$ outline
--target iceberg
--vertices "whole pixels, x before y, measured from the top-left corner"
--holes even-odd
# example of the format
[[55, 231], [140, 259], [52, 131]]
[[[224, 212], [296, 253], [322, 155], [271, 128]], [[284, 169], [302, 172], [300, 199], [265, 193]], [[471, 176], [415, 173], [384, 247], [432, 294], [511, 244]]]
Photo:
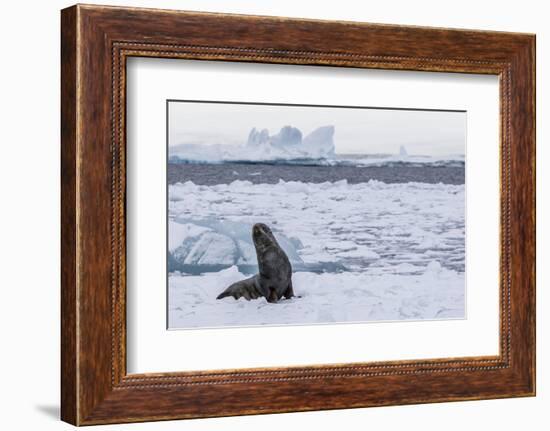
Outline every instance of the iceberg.
[[269, 143], [271, 146], [279, 148], [284, 150], [287, 149], [298, 149], [302, 142], [302, 133], [299, 129], [289, 126], [284, 126], [279, 132], [279, 133], [273, 136], [269, 139]]
[[248, 137], [247, 146], [252, 147], [256, 147], [258, 146], [267, 144], [269, 140], [269, 133], [267, 129], [263, 129], [259, 132], [254, 126], [250, 132]]
[[169, 158], [171, 162], [180, 163], [217, 163], [242, 161], [247, 162], [262, 162], [322, 160], [330, 159], [335, 156], [334, 134], [335, 128], [331, 125], [317, 128], [305, 137], [298, 128], [287, 125], [274, 135], [270, 135], [267, 129], [260, 130], [253, 128], [249, 133], [246, 143], [239, 145], [185, 143], [170, 148]]
[[316, 154], [318, 159], [325, 158], [329, 159], [335, 157], [335, 148], [333, 140], [335, 130], [334, 126], [324, 126], [315, 130], [303, 139], [303, 146], [306, 152], [312, 154]]
[[196, 241], [190, 241], [186, 244], [185, 242], [179, 247], [175, 251], [173, 256], [176, 261], [189, 265], [232, 265], [237, 257], [238, 253], [237, 246], [230, 238], [215, 232], [205, 232], [198, 237]]

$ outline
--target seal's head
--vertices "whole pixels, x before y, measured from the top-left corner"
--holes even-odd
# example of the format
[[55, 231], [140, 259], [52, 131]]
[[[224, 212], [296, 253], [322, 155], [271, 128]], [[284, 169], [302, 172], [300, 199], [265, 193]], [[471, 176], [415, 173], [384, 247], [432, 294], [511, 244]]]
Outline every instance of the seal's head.
[[269, 247], [274, 245], [278, 247], [277, 242], [270, 228], [265, 224], [261, 223], [257, 223], [253, 225], [252, 233], [254, 244], [257, 250], [261, 252], [265, 250]]

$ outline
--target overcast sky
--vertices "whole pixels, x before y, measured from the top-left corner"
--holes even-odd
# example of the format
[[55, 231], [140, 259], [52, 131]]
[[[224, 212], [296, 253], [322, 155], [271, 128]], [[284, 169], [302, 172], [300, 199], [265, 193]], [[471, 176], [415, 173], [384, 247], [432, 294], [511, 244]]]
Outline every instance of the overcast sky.
[[318, 127], [329, 125], [335, 126], [334, 141], [337, 153], [391, 153], [398, 153], [400, 146], [404, 145], [410, 155], [432, 155], [436, 156], [464, 154], [466, 135], [466, 112], [394, 110], [264, 105], [207, 103], [199, 102], [169, 102], [169, 146], [187, 143], [213, 143], [233, 145], [245, 144], [250, 131], [254, 126], [258, 129], [268, 128], [270, 135], [276, 134], [283, 126], [288, 125], [299, 128], [305, 136]]

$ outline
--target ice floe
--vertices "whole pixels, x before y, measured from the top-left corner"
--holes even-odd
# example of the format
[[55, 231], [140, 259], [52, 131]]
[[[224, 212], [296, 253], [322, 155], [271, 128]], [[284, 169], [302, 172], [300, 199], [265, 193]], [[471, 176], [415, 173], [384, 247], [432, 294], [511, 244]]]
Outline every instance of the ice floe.
[[[464, 317], [465, 185], [428, 184], [424, 183], [387, 184], [375, 181], [350, 185], [346, 180], [320, 183], [286, 182], [259, 184], [237, 180], [231, 183], [206, 186], [188, 182], [169, 185], [169, 321], [172, 328], [202, 327], [420, 319], [459, 318]], [[302, 297], [270, 305], [264, 299], [248, 302], [229, 298], [216, 302], [215, 297], [232, 282], [242, 279], [257, 271], [255, 251], [252, 244], [251, 227], [257, 221], [268, 224], [291, 260], [294, 270], [293, 281], [295, 292]]]

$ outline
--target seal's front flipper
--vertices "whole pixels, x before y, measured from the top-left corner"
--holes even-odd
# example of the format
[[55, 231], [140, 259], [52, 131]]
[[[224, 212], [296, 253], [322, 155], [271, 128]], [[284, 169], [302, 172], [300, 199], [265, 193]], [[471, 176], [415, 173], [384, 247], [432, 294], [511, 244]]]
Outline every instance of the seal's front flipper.
[[261, 296], [257, 290], [255, 284], [255, 276], [232, 284], [228, 288], [218, 295], [216, 299], [221, 299], [226, 297], [231, 296], [236, 300], [243, 297], [248, 301], [252, 299], [256, 299]]
[[293, 291], [292, 280], [290, 280], [289, 283], [289, 285], [287, 289], [284, 294], [283, 293], [284, 298], [289, 299], [295, 296]]

